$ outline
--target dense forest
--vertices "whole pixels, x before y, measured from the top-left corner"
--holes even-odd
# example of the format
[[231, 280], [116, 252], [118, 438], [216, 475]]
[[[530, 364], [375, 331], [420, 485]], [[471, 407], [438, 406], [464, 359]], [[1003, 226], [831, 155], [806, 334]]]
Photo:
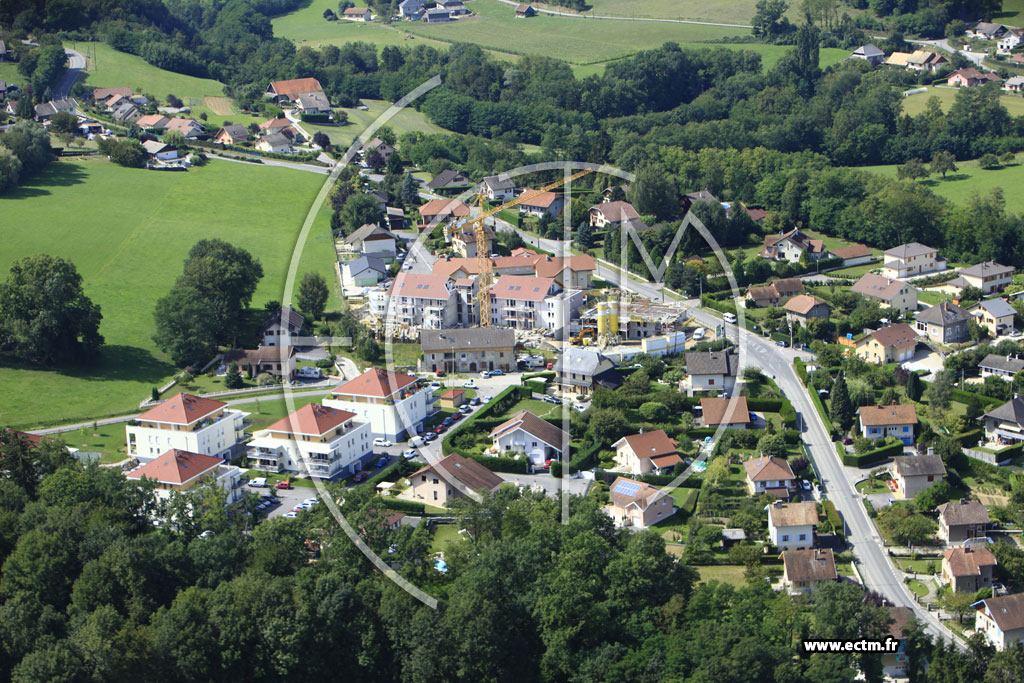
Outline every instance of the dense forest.
[[[419, 682], [460, 680], [635, 681], [853, 681], [859, 667], [870, 681], [881, 680], [878, 655], [800, 655], [800, 639], [878, 637], [888, 629], [888, 614], [875, 597], [848, 583], [825, 586], [811, 602], [772, 592], [762, 578], [737, 588], [717, 582], [699, 583], [696, 571], [669, 555], [657, 534], [616, 531], [592, 498], [574, 500], [568, 524], [560, 523], [560, 504], [541, 495], [504, 489], [482, 502], [458, 506], [456, 524], [468, 533], [446, 550], [447, 574], [435, 572], [426, 527], [390, 529], [369, 490], [346, 490], [343, 512], [369, 545], [439, 600], [436, 610], [423, 605], [378, 573], [344, 535], [322, 504], [294, 519], [276, 519], [252, 527], [243, 505], [225, 514], [220, 498], [203, 488], [161, 507], [148, 489], [127, 482], [117, 469], [80, 466], [53, 440], [35, 448], [6, 430], [0, 431], [0, 679], [15, 681], [260, 681], [330, 679]], [[936, 646], [915, 626], [908, 645], [915, 681], [1019, 681], [1024, 667], [1020, 651], [997, 653], [975, 640], [966, 654]], [[174, 524], [155, 529], [149, 518], [157, 511], [174, 515]], [[321, 544], [318, 557], [305, 552], [307, 539]]]

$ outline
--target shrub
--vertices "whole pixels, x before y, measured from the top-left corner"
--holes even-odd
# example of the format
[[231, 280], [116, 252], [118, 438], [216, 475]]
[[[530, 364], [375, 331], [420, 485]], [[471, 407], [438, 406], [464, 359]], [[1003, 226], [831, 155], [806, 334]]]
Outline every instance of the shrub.
[[277, 383], [277, 381], [274, 377], [267, 373], [260, 373], [256, 378], [256, 382], [258, 386], [268, 386], [273, 385]]
[[651, 422], [662, 422], [668, 419], [669, 415], [669, 411], [667, 407], [661, 403], [653, 401], [642, 403], [639, 409], [640, 414], [647, 420]]

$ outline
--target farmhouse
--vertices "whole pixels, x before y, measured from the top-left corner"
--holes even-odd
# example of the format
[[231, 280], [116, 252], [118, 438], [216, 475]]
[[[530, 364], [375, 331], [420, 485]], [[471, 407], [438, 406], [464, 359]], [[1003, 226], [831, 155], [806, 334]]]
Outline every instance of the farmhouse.
[[1018, 372], [1024, 370], [1024, 359], [1010, 355], [1004, 356], [993, 354], [988, 354], [978, 365], [981, 377], [983, 378], [994, 375], [1002, 378], [1008, 381], [1012, 380]]
[[975, 631], [984, 635], [987, 640], [998, 650], [1004, 650], [1024, 642], [1024, 593], [1020, 593], [985, 599], [973, 604], [976, 609]]
[[492, 440], [494, 450], [501, 455], [512, 453], [525, 454], [534, 467], [543, 466], [547, 461], [560, 459], [564, 450], [568, 447], [569, 435], [562, 429], [526, 410], [520, 410], [508, 420], [491, 430], [489, 436]]
[[928, 273], [941, 271], [946, 269], [946, 262], [938, 255], [937, 250], [916, 242], [903, 244], [885, 251], [884, 254], [886, 261], [882, 269], [882, 275], [889, 278], [900, 279], [914, 277]]
[[937, 508], [939, 523], [938, 537], [949, 544], [958, 543], [971, 539], [986, 537], [988, 525], [991, 521], [988, 511], [979, 501], [959, 499], [941, 504]]
[[632, 435], [621, 438], [612, 445], [616, 452], [614, 460], [633, 474], [641, 474], [671, 472], [675, 465], [683, 461], [677, 453], [677, 446], [674, 440], [667, 436], [664, 430], [656, 430]]
[[855, 355], [865, 361], [876, 363], [903, 362], [913, 358], [919, 337], [916, 331], [909, 325], [905, 323], [900, 323], [879, 329], [855, 341]]
[[958, 547], [947, 550], [943, 553], [942, 568], [942, 576], [944, 580], [949, 582], [950, 588], [956, 593], [974, 593], [983, 588], [991, 587], [993, 569], [998, 563], [991, 550], [984, 546], [973, 546], [971, 547]]
[[520, 4], [516, 6], [515, 13], [515, 18], [527, 18], [531, 17], [536, 16], [536, 11], [531, 5], [527, 4]]
[[454, 453], [439, 461], [425, 466], [408, 477], [410, 488], [409, 496], [414, 500], [421, 501], [443, 508], [449, 501], [473, 492], [493, 492], [503, 483], [501, 478], [485, 467], [473, 460]]
[[330, 103], [326, 95], [321, 91], [300, 94], [295, 101], [296, 109], [305, 115], [324, 115], [331, 114]]
[[974, 28], [967, 31], [968, 36], [981, 39], [1000, 39], [1006, 34], [1008, 29], [1005, 25], [989, 22], [979, 22]]
[[421, 19], [425, 10], [422, 0], [403, 0], [399, 5], [399, 16], [404, 19], [408, 20], [417, 21]]
[[357, 420], [353, 412], [311, 402], [265, 429], [256, 432], [255, 437], [249, 444], [248, 458], [255, 468], [271, 472], [307, 473], [316, 478], [331, 479], [356, 473], [362, 469], [363, 461], [373, 457], [371, 428], [367, 422]]
[[438, 0], [435, 7], [446, 9], [452, 17], [462, 16], [469, 13], [468, 10], [460, 0]]
[[918, 422], [914, 405], [910, 404], [904, 405], [893, 405], [884, 406], [861, 406], [858, 410], [860, 430], [864, 438], [877, 439], [888, 437], [894, 437], [899, 439], [906, 445], [912, 445], [914, 441], [914, 431]]
[[746, 396], [740, 396], [729, 399], [725, 398], [700, 398], [701, 420], [704, 427], [717, 427], [721, 426], [727, 429], [747, 429], [751, 423]]
[[179, 394], [147, 410], [125, 427], [129, 456], [135, 457], [141, 462], [147, 462], [172, 449], [213, 456], [222, 459], [229, 459], [236, 445], [244, 438], [245, 418], [250, 414], [229, 408], [226, 403], [183, 393]]
[[420, 346], [422, 353], [419, 369], [434, 372], [441, 370], [448, 372], [474, 372], [499, 369], [506, 372], [513, 371], [516, 366], [515, 351], [515, 336], [513, 330], [490, 327], [432, 330], [422, 330], [420, 336]]
[[372, 20], [372, 13], [368, 7], [359, 8], [357, 7], [350, 7], [343, 10], [342, 17], [345, 19], [353, 21], [368, 22]]
[[111, 88], [94, 88], [92, 92], [93, 101], [97, 104], [104, 104], [112, 97], [118, 96], [125, 98], [130, 98], [133, 93], [131, 87], [115, 87]]
[[788, 300], [783, 306], [787, 320], [804, 324], [813, 319], [823, 320], [827, 321], [829, 317], [829, 307], [827, 303], [813, 296], [805, 294], [799, 294]]
[[612, 484], [609, 490], [609, 503], [602, 508], [613, 519], [615, 526], [645, 530], [676, 512], [672, 497], [652, 485], [619, 476]]
[[1024, 76], [1017, 75], [1009, 78], [1004, 82], [1002, 89], [1009, 92], [1021, 92], [1024, 88]]
[[747, 487], [750, 494], [767, 493], [781, 499], [788, 499], [795, 486], [796, 479], [787, 460], [773, 456], [762, 456], [749, 459], [744, 462], [747, 481]]
[[948, 59], [940, 54], [923, 50], [916, 50], [907, 60], [907, 69], [913, 71], [924, 71], [933, 73], [938, 70], [941, 66], [948, 63]]
[[814, 542], [814, 531], [819, 519], [816, 505], [813, 501], [789, 503], [781, 501], [775, 501], [768, 508], [768, 522], [769, 536], [772, 544], [781, 551], [798, 550], [813, 548]]
[[284, 103], [293, 101], [297, 99], [299, 95], [307, 93], [322, 91], [322, 87], [318, 80], [314, 78], [301, 78], [279, 81], [274, 81], [270, 83], [265, 93], [265, 97], [269, 97], [279, 103]]
[[940, 456], [936, 455], [915, 455], [911, 456], [894, 456], [891, 471], [895, 487], [894, 495], [897, 499], [912, 499], [919, 493], [928, 489], [945, 476], [946, 471]]
[[1000, 52], [1008, 52], [1019, 45], [1024, 39], [1024, 29], [1011, 27], [1007, 27], [1007, 32], [998, 42], [997, 47]]
[[942, 302], [916, 314], [915, 321], [915, 327], [932, 341], [944, 344], [959, 343], [969, 339], [969, 331], [967, 323], [971, 318], [970, 314], [962, 308], [950, 302]]
[[430, 9], [425, 12], [424, 19], [427, 23], [438, 23], [451, 21], [452, 17], [448, 11], [443, 9]]
[[977, 323], [988, 330], [993, 337], [1003, 334], [1013, 327], [1016, 311], [1004, 298], [996, 298], [981, 301], [967, 309], [975, 318]]
[[785, 303], [793, 296], [803, 293], [804, 289], [802, 282], [799, 278], [775, 279], [766, 286], [756, 287], [752, 286], [748, 287], [745, 298], [745, 306], [749, 308], [757, 308], [781, 305]]
[[369, 423], [372, 436], [385, 438], [395, 441], [405, 440], [409, 434], [417, 432], [420, 426], [424, 422], [433, 403], [433, 394], [429, 387], [420, 388], [416, 377], [395, 372], [388, 372], [380, 368], [370, 368], [361, 375], [335, 388], [325, 400], [323, 405], [354, 413], [357, 419]]
[[852, 286], [851, 291], [871, 300], [877, 301], [883, 306], [892, 308], [903, 314], [917, 310], [918, 302], [918, 290], [905, 282], [870, 273], [866, 273]]
[[812, 592], [817, 585], [825, 582], [838, 580], [833, 553], [832, 549], [820, 549], [792, 550], [783, 552], [780, 556], [783, 561], [784, 568], [782, 581], [792, 594]]
[[39, 104], [34, 106], [35, 118], [36, 122], [47, 122], [55, 115], [60, 112], [66, 112], [74, 114], [78, 105], [74, 99], [61, 99], [59, 100], [53, 100]]
[[810, 260], [817, 260], [825, 255], [824, 241], [817, 239], [813, 239], [800, 232], [797, 227], [790, 231], [776, 235], [766, 235], [760, 256], [767, 259], [794, 262], [798, 262], [805, 253]]
[[225, 496], [225, 505], [229, 505], [238, 501], [241, 497], [241, 469], [227, 464], [220, 458], [178, 449], [169, 449], [160, 456], [145, 463], [125, 475], [128, 480], [139, 481], [145, 478], [157, 483], [154, 491], [157, 497], [166, 500], [176, 492], [185, 492], [207, 484], [219, 487]]

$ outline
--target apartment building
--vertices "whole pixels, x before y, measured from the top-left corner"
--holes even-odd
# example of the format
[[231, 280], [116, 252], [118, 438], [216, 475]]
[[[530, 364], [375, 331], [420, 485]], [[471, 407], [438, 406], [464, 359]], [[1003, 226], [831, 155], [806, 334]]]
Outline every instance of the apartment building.
[[314, 403], [310, 403], [257, 433], [249, 445], [247, 456], [252, 466], [264, 471], [297, 473], [323, 479], [333, 479], [357, 473], [372, 456], [372, 436], [369, 422], [355, 420], [356, 415], [352, 412]]
[[377, 368], [370, 368], [360, 376], [335, 388], [323, 402], [325, 406], [352, 412], [358, 420], [369, 422], [373, 437], [381, 437], [396, 441], [405, 440], [410, 433], [417, 433], [433, 407], [433, 394], [429, 386], [420, 386], [418, 378], [412, 376]]
[[250, 413], [228, 408], [226, 403], [184, 393], [179, 394], [147, 410], [126, 426], [126, 438], [129, 455], [136, 458], [141, 462], [148, 462], [171, 450], [177, 450], [225, 459], [229, 459], [235, 446], [245, 438], [244, 429], [250, 425], [245, 419]]

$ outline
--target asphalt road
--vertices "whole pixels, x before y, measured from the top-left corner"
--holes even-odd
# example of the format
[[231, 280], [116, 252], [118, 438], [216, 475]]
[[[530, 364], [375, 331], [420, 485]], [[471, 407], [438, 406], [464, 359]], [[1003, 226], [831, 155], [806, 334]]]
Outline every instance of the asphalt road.
[[85, 58], [79, 53], [71, 49], [65, 48], [65, 53], [68, 57], [69, 65], [68, 71], [64, 73], [59, 81], [51, 88], [51, 99], [55, 100], [67, 97], [76, 80], [81, 71], [86, 65]]
[[985, 53], [973, 52], [954, 48], [949, 44], [948, 40], [944, 38], [939, 40], [909, 41], [910, 43], [928, 45], [937, 47], [949, 52], [956, 52], [962, 55], [975, 64], [976, 67], [984, 71], [992, 71], [992, 69], [984, 65], [983, 61], [986, 55]]

